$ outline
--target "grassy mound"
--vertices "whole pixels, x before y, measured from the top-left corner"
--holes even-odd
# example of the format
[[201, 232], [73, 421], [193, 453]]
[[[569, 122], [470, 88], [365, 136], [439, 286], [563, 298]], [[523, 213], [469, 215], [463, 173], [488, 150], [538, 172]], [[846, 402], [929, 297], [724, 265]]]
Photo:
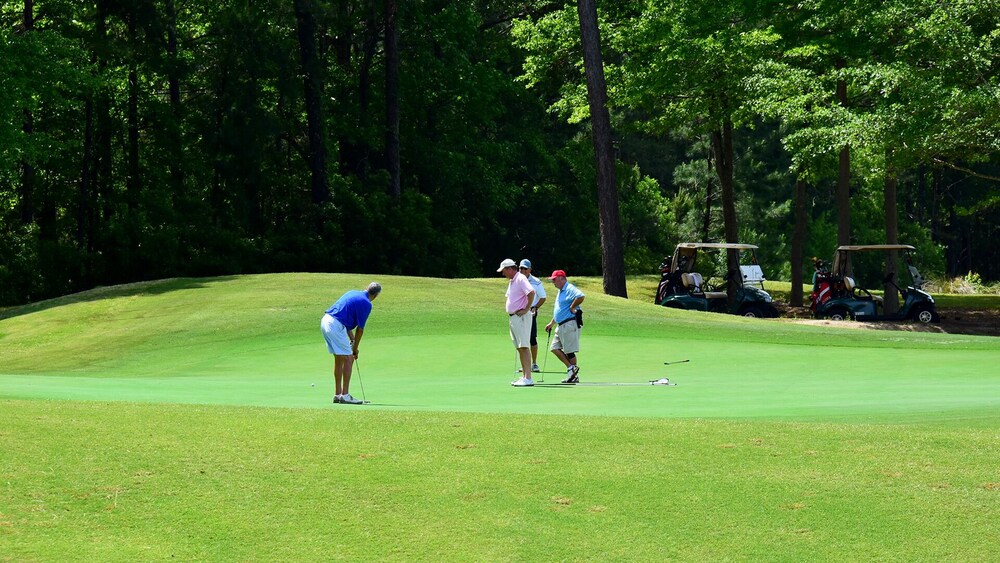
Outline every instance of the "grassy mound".
[[[506, 334], [502, 279], [440, 280], [379, 276], [384, 287], [362, 343], [361, 374], [370, 407], [332, 406], [331, 362], [318, 332], [320, 314], [343, 290], [364, 287], [369, 276], [302, 274], [151, 282], [103, 289], [0, 312], [0, 560], [290, 559], [295, 560], [727, 559], [854, 560], [863, 558], [979, 560], [993, 558], [1000, 511], [1000, 478], [994, 462], [1000, 452], [1000, 349], [993, 338], [847, 330], [665, 310], [642, 298], [626, 300], [601, 295], [599, 279], [574, 280], [588, 294], [580, 376], [591, 386], [512, 389], [514, 352]], [[651, 294], [650, 280], [633, 280], [631, 295]], [[677, 387], [629, 385], [668, 376]], [[546, 381], [559, 380], [558, 361], [548, 359]]]

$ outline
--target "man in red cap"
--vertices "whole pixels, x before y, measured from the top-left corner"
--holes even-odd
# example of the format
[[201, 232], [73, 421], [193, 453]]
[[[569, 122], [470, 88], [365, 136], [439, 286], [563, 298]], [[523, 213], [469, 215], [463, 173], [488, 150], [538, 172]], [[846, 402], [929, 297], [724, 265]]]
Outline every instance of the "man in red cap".
[[549, 278], [559, 291], [556, 300], [553, 318], [545, 327], [546, 332], [550, 332], [554, 326], [556, 330], [551, 349], [553, 354], [557, 356], [567, 368], [567, 376], [562, 383], [579, 383], [578, 373], [580, 369], [577, 365], [576, 354], [579, 350], [580, 330], [582, 326], [582, 310], [579, 305], [585, 300], [585, 294], [568, 281], [564, 270], [555, 270]]

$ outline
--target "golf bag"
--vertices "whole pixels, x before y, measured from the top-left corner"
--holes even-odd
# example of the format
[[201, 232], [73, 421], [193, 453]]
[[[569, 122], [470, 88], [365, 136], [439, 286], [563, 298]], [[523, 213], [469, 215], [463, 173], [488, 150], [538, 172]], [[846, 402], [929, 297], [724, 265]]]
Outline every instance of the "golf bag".
[[654, 303], [659, 304], [667, 297], [675, 293], [680, 281], [683, 272], [679, 270], [676, 272], [671, 271], [671, 258], [666, 256], [660, 266], [661, 276], [655, 298]]
[[655, 295], [654, 302], [655, 304], [659, 304], [667, 296], [671, 280], [670, 274], [671, 272], [669, 258], [664, 258], [659, 267], [661, 272], [661, 278]]
[[815, 312], [819, 306], [833, 298], [834, 286], [834, 275], [826, 268], [821, 260], [814, 260], [814, 264], [816, 268], [813, 290], [810, 296], [810, 310]]
[[817, 283], [814, 287], [814, 289], [810, 296], [810, 310], [815, 312], [818, 307], [828, 301], [832, 298], [832, 283], [828, 280], [821, 281], [817, 279]]

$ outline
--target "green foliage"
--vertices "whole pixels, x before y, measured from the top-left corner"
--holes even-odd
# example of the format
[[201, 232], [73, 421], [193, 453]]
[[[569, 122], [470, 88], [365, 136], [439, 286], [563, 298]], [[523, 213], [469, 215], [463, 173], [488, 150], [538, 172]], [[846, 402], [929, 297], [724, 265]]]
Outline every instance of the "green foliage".
[[628, 167], [619, 166], [615, 176], [619, 179], [620, 212], [622, 217], [623, 240], [625, 247], [625, 271], [630, 274], [640, 274], [649, 272], [665, 254], [662, 250], [669, 246], [674, 230], [669, 201], [663, 194], [658, 182], [651, 178], [642, 176], [641, 172], [637, 166]]
[[[490, 273], [499, 259], [516, 254], [594, 275], [602, 265], [577, 11], [574, 4], [416, 1], [399, 4], [402, 197], [389, 196], [384, 131], [386, 107], [382, 4], [357, 0], [311, 1], [321, 46], [319, 68], [329, 202], [313, 202], [298, 27], [291, 3], [272, 0], [207, 4], [158, 0], [91, 4], [54, 0], [34, 5], [35, 20], [25, 23], [24, 2], [0, 4], [0, 303], [18, 303], [105, 284], [165, 277], [296, 270], [359, 271], [468, 276]], [[841, 146], [852, 146], [856, 239], [880, 239], [880, 187], [886, 172], [900, 177], [902, 237], [933, 257], [934, 270], [956, 276], [973, 268], [988, 280], [1000, 279], [1000, 250], [990, 245], [1000, 221], [996, 181], [1000, 153], [997, 2], [855, 1], [810, 0], [803, 2], [655, 0], [601, 2], [599, 13], [618, 159], [628, 271], [650, 271], [678, 240], [721, 239], [722, 223], [706, 133], [728, 120], [735, 122], [735, 179], [740, 235], [760, 244], [769, 277], [789, 275], [790, 191], [795, 177], [810, 182], [810, 253], [829, 252], [831, 189]], [[849, 103], [844, 107], [835, 99], [838, 80], [848, 83]]]

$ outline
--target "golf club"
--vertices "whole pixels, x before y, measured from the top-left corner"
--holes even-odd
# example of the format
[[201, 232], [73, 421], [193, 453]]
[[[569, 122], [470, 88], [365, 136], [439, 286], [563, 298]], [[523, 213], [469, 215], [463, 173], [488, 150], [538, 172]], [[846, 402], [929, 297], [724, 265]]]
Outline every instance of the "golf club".
[[358, 382], [362, 390], [362, 404], [370, 404], [370, 401], [367, 400], [366, 397], [360, 371], [360, 365], [359, 360], [355, 357], [355, 368], [357, 376]]
[[677, 384], [671, 382], [666, 378], [662, 378], [657, 380], [651, 380], [647, 382], [581, 382], [573, 384], [555, 383], [535, 383], [539, 387], [559, 387], [563, 388], [584, 387], [634, 387], [657, 386], [677, 386]]
[[684, 359], [684, 360], [669, 362], [664, 362], [664, 365], [669, 365], [683, 363], [691, 361], [688, 359]]
[[550, 352], [549, 348], [551, 336], [551, 329], [547, 333], [546, 347], [544, 351], [543, 366], [541, 371], [540, 380], [542, 382], [544, 382], [544, 373], [546, 372], [547, 360], [549, 352]]

